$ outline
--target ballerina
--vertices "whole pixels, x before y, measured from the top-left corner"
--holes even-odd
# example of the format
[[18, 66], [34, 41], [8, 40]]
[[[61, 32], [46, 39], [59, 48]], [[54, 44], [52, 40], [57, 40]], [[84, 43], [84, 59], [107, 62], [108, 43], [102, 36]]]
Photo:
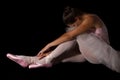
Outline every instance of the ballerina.
[[[8, 54], [7, 53], [7, 57], [12, 60], [24, 67], [25, 66], [31, 68], [45, 67], [49, 67], [53, 65], [52, 60], [62, 55], [67, 54], [68, 57], [63, 58], [61, 61], [64, 62], [82, 62], [87, 61], [94, 64], [102, 64], [109, 68], [110, 69], [117, 72], [120, 72], [120, 61], [119, 63], [120, 57], [120, 52], [113, 49], [110, 45], [107, 28], [103, 21], [97, 15], [83, 12], [80, 10], [76, 8], [73, 8], [67, 7], [64, 12], [63, 15], [63, 19], [64, 23], [68, 26], [66, 30], [67, 30], [66, 33], [65, 33], [55, 40], [47, 44], [37, 55], [37, 56], [32, 57], [24, 56], [22, 55], [23, 58], [19, 58], [20, 55], [14, 56], [16, 55]], [[49, 49], [54, 46], [57, 46], [54, 50], [49, 52]], [[22, 65], [21, 62], [22, 61], [25, 65]], [[68, 56], [71, 54], [72, 54], [72, 56]], [[48, 53], [45, 52], [48, 51]], [[32, 60], [29, 60], [30, 58]], [[27, 59], [28, 57], [29, 59]]]

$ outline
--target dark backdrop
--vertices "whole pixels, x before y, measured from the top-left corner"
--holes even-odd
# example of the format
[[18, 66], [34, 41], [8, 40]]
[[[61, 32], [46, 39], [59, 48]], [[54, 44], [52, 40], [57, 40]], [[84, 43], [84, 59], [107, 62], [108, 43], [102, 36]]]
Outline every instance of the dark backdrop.
[[110, 38], [111, 46], [117, 50], [120, 50], [120, 44], [119, 33], [120, 35], [119, 26], [119, 17], [120, 19], [119, 12], [120, 3], [114, 1], [110, 1], [106, 2], [100, 0], [95, 1], [89, 0], [91, 1], [85, 0], [78, 1], [72, 0], [74, 1], [57, 1], [31, 2], [3, 2], [1, 6], [1, 17], [0, 38], [0, 70], [1, 78], [5, 79], [6, 80], [10, 79], [11, 80], [39, 80], [43, 79], [47, 80], [51, 80], [56, 79], [54, 80], [61, 79], [68, 79], [70, 78], [74, 80], [79, 79], [83, 80], [88, 79], [96, 79], [94, 80], [101, 79], [112, 79], [110, 80], [120, 79], [120, 74], [117, 73], [110, 70], [104, 66], [102, 65], [96, 65], [88, 63], [89, 62], [83, 63], [60, 63], [50, 68], [40, 68], [29, 70], [30, 69], [20, 67], [19, 65], [6, 58], [6, 53], [10, 52], [11, 53], [15, 54], [30, 55], [32, 56], [37, 54], [41, 48], [45, 46], [46, 44], [55, 39], [65, 32], [65, 27], [66, 27], [62, 21], [62, 16], [63, 8], [67, 5], [80, 8], [88, 12], [97, 14], [104, 21], [107, 26]]

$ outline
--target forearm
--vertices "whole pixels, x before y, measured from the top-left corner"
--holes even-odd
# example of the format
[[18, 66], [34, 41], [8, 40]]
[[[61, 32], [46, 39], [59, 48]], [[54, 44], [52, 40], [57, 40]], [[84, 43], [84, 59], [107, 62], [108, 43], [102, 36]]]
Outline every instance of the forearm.
[[56, 46], [62, 43], [70, 40], [73, 39], [69, 34], [65, 33], [64, 34], [55, 40], [46, 45], [38, 54], [43, 53], [49, 49], [54, 46]]
[[73, 39], [74, 38], [70, 35], [66, 33], [64, 33], [64, 34], [52, 42], [47, 45], [54, 46], [56, 46], [62, 43]]

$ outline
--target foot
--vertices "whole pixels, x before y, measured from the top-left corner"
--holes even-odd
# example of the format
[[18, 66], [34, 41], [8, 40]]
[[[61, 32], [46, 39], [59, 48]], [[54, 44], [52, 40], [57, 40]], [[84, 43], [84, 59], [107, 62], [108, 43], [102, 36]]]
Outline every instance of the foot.
[[33, 63], [39, 59], [36, 57], [32, 57], [20, 55], [15, 55], [8, 53], [6, 56], [11, 60], [15, 62], [21, 66], [24, 67], [29, 67], [27, 66]]
[[51, 67], [52, 65], [53, 64], [49, 62], [49, 63], [46, 62], [46, 58], [42, 58], [44, 59], [39, 60], [34, 63], [29, 65], [29, 69], [42, 67]]
[[51, 67], [53, 65], [51, 64], [45, 64], [33, 63], [35, 64], [30, 64], [29, 67], [29, 69], [42, 67]]

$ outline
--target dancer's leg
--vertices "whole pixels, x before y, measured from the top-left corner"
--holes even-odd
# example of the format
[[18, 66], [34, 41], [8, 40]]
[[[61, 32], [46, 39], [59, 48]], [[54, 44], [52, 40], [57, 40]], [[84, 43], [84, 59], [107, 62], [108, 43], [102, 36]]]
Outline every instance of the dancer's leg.
[[[41, 63], [37, 60], [40, 60], [38, 59], [42, 57], [33, 56], [18, 55], [15, 55], [8, 53], [7, 56], [8, 58], [15, 62], [23, 67], [27, 67], [29, 64], [36, 63]], [[54, 57], [55, 58], [63, 53], [71, 52], [76, 53], [78, 52], [73, 51], [73, 47], [74, 49], [76, 45], [76, 41], [74, 40], [66, 42], [62, 44], [61, 44], [53, 51], [52, 52], [49, 56], [49, 59], [50, 57], [52, 61], [52, 57], [55, 61]], [[72, 55], [69, 53], [60, 57], [63, 57], [60, 59], [63, 59]], [[42, 59], [45, 60], [44, 58]], [[41, 56], [43, 57], [45, 56]], [[59, 61], [58, 59], [57, 61]]]
[[76, 45], [76, 46], [66, 52], [52, 60], [52, 62], [56, 63], [63, 62], [84, 62], [85, 60], [84, 56], [82, 55], [77, 44]]
[[[72, 41], [68, 41], [61, 44], [47, 56], [42, 59], [38, 61], [37, 61], [35, 65], [39, 65], [40, 66], [38, 67], [43, 66], [47, 64], [50, 64], [52, 60], [56, 58], [61, 55], [65, 55], [63, 54], [66, 53], [70, 50], [71, 50], [77, 45], [76, 40], [70, 40]], [[35, 64], [31, 65], [30, 64], [29, 68], [34, 68], [33, 65]], [[69, 54], [68, 52], [67, 56]]]
[[93, 34], [86, 34], [88, 33], [80, 35], [77, 37], [77, 41], [80, 47], [80, 50], [81, 52], [88, 61], [92, 63], [100, 64], [104, 64], [104, 65], [112, 70], [119, 72], [120, 72], [120, 61], [119, 63], [120, 59], [120, 53], [114, 49], [107, 43], [103, 40], [97, 37]]
[[73, 56], [65, 59], [61, 61], [64, 62], [84, 62], [86, 60], [82, 54], [78, 54], [78, 55]]

